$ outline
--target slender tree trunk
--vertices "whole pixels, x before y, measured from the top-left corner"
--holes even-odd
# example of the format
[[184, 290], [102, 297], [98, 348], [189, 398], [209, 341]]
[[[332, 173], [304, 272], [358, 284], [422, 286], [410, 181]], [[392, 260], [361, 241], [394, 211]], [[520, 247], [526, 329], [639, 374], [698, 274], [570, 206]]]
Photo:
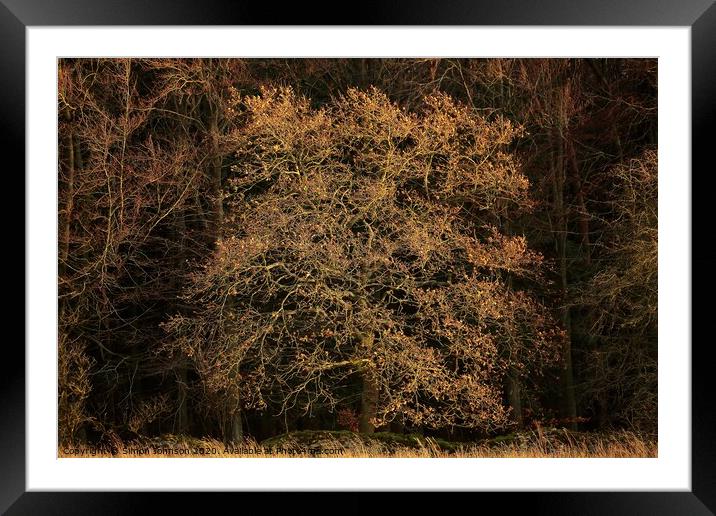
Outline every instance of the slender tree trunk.
[[75, 146], [72, 131], [67, 136], [67, 152], [68, 156], [67, 179], [67, 189], [63, 223], [60, 242], [60, 261], [59, 267], [60, 276], [64, 273], [69, 253], [70, 235], [71, 223], [73, 210], [74, 194], [75, 166]]
[[[520, 430], [523, 426], [522, 401], [521, 392], [521, 385], [518, 370], [514, 367], [510, 366], [505, 377], [505, 390], [507, 397], [508, 403], [511, 409], [510, 417], [511, 421]], [[512, 227], [509, 219], [503, 223], [503, 230], [507, 236], [512, 236]], [[507, 288], [511, 291], [513, 287], [513, 279], [512, 274], [507, 273]]]
[[242, 413], [239, 407], [230, 415], [230, 440], [234, 442], [240, 442], [243, 438], [243, 432]]
[[83, 165], [79, 141], [70, 131], [67, 140], [67, 158], [68, 160], [67, 189], [64, 218], [61, 232], [60, 247], [60, 275], [64, 272], [69, 254], [69, 248], [71, 237], [71, 224], [74, 208], [75, 181], [77, 172], [81, 170]]
[[[229, 442], [234, 442], [241, 441], [244, 436], [244, 432], [242, 419], [241, 394], [238, 389], [234, 392], [227, 393], [227, 399], [225, 405], [225, 411], [227, 422], [225, 430], [225, 440]], [[238, 363], [230, 373], [232, 382], [236, 382], [239, 379], [240, 371]], [[229, 310], [233, 310], [233, 300], [228, 300]]]
[[[378, 388], [374, 369], [370, 365], [364, 368], [362, 380], [363, 384], [362, 389], [361, 409], [359, 421], [359, 432], [369, 434], [374, 433], [375, 429], [373, 421], [377, 414]], [[368, 354], [372, 350], [374, 338], [372, 334], [365, 334], [361, 336], [361, 344]]]
[[[177, 378], [177, 398], [178, 408], [175, 431], [180, 434], [190, 434], [190, 419], [188, 405], [188, 367], [186, 363], [182, 363], [178, 365]], [[180, 294], [181, 286], [179, 271], [183, 270], [185, 263], [186, 255], [185, 250], [186, 230], [186, 226], [183, 213], [179, 210], [175, 217], [175, 238], [177, 243], [176, 262], [176, 274], [174, 278], [174, 285], [173, 289], [176, 295]], [[180, 312], [183, 310], [179, 305], [176, 310]]]
[[234, 442], [238, 442], [242, 440], [244, 436], [240, 395], [236, 393], [233, 395], [229, 395], [224, 405], [224, 422], [223, 426], [224, 440], [227, 443]]
[[563, 394], [563, 417], [568, 421], [565, 426], [573, 430], [577, 429], [576, 420], [576, 401], [574, 389], [574, 378], [572, 358], [571, 327], [571, 322], [569, 313], [569, 309], [566, 307], [562, 309], [562, 319], [566, 332], [562, 351], [563, 355], [563, 365], [561, 377], [562, 390]]
[[588, 267], [591, 263], [591, 248], [589, 231], [589, 215], [585, 204], [582, 180], [577, 160], [573, 142], [570, 137], [568, 144], [571, 167], [574, 175], [574, 179], [577, 186], [577, 203], [579, 211], [579, 219], [578, 219], [584, 255], [584, 261]]
[[[608, 394], [607, 389], [603, 387], [599, 391], [597, 395], [597, 414], [598, 424], [601, 429], [607, 427], [609, 423], [608, 400]], [[597, 356], [598, 357], [599, 365], [598, 369], [600, 373], [606, 375], [608, 366], [607, 361], [607, 355], [605, 351], [600, 351]]]
[[178, 378], [177, 392], [178, 402], [178, 411], [176, 425], [176, 432], [182, 435], [186, 435], [190, 433], [190, 426], [188, 404], [188, 372], [186, 366], [182, 365], [177, 372]]
[[[71, 225], [74, 208], [75, 180], [78, 169], [81, 169], [82, 165], [79, 142], [70, 131], [67, 137], [66, 147], [67, 159], [67, 187], [64, 212], [60, 234], [59, 249], [60, 258], [58, 266], [59, 277], [62, 277], [66, 273], [71, 236]], [[82, 424], [70, 438], [83, 442], [87, 442], [87, 432], [86, 427]], [[58, 303], [58, 321], [62, 325], [67, 308], [67, 304], [65, 300], [61, 298]]]
[[218, 110], [212, 107], [210, 115], [210, 136], [212, 140], [212, 155], [210, 163], [210, 177], [212, 188], [213, 207], [212, 211], [213, 233], [214, 240], [220, 238], [223, 221], [222, 176], [221, 164], [222, 160], [219, 150], [218, 143], [219, 134], [218, 125]]
[[560, 276], [560, 287], [562, 302], [561, 315], [562, 323], [566, 333], [562, 349], [563, 363], [561, 374], [562, 398], [562, 416], [569, 421], [566, 425], [572, 429], [576, 429], [576, 402], [574, 390], [572, 355], [571, 323], [569, 306], [567, 304], [568, 285], [567, 266], [567, 208], [564, 198], [565, 191], [564, 142], [564, 131], [565, 123], [564, 106], [562, 101], [564, 97], [560, 88], [555, 91], [560, 97], [556, 99], [557, 109], [557, 125], [554, 143], [556, 154], [553, 164], [554, 192], [555, 196], [556, 241]]
[[[210, 137], [212, 142], [209, 175], [211, 185], [212, 205], [211, 221], [212, 229], [212, 241], [218, 241], [221, 237], [223, 218], [223, 198], [222, 171], [221, 167], [222, 159], [219, 148], [219, 130], [218, 125], [219, 111], [213, 103], [209, 100], [209, 125]], [[240, 396], [237, 392], [235, 397], [229, 401], [230, 406], [227, 411], [227, 427], [225, 431], [225, 439], [231, 442], [241, 441], [244, 436]], [[233, 303], [228, 302], [229, 310]]]

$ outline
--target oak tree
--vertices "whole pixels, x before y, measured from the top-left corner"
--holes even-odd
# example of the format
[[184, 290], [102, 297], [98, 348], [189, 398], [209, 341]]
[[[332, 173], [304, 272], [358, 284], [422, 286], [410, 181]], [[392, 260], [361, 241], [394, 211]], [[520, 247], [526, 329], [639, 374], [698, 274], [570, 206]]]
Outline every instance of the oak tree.
[[166, 326], [174, 337], [174, 350], [194, 360], [210, 402], [231, 398], [239, 409], [277, 406], [282, 413], [295, 407], [307, 413], [322, 405], [334, 408], [351, 401], [351, 387], [360, 386], [360, 430], [367, 433], [397, 417], [416, 426], [436, 428], [459, 426], [490, 430], [506, 425], [509, 410], [502, 400], [502, 379], [508, 366], [525, 373], [557, 360], [561, 336], [541, 304], [524, 291], [508, 288], [507, 275], [540, 282], [540, 256], [529, 249], [523, 237], [503, 235], [494, 223], [505, 213], [530, 209], [529, 184], [509, 148], [521, 130], [502, 117], [485, 118], [443, 94], [426, 97], [420, 110], [412, 113], [394, 104], [382, 92], [351, 90], [325, 107], [313, 108], [309, 100], [286, 88], [270, 88], [255, 96], [236, 96], [232, 111], [240, 128], [227, 140], [234, 146], [237, 162], [224, 195], [225, 211], [221, 237], [212, 256], [194, 276], [184, 297], [196, 307], [191, 313], [174, 317]]

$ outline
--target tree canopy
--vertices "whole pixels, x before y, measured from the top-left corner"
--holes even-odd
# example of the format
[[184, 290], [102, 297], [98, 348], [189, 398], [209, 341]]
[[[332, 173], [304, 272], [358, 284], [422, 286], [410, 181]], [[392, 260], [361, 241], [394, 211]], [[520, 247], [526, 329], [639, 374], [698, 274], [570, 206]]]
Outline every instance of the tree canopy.
[[362, 432], [386, 429], [460, 438], [498, 433], [540, 422], [582, 428], [634, 427], [651, 431], [656, 429], [657, 245], [656, 60], [649, 59], [60, 59], [58, 67], [59, 431], [61, 441], [94, 439], [98, 436], [182, 434], [237, 440], [248, 435], [263, 439], [291, 429], [355, 427]]

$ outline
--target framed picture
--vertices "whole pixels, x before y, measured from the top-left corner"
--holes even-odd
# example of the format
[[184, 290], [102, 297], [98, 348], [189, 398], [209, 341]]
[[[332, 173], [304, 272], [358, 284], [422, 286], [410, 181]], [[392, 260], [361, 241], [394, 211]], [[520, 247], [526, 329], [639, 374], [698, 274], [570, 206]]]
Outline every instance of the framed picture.
[[693, 291], [710, 292], [709, 273], [698, 276], [692, 290], [693, 264], [711, 265], [711, 252], [690, 237], [709, 221], [691, 181], [706, 176], [707, 127], [714, 115], [716, 8], [708, 0], [666, 5], [644, 0], [624, 6], [556, 1], [539, 3], [386, 4], [339, 21], [327, 5], [311, 11], [226, 3], [78, 1], [6, 1], [0, 10], [7, 153], [25, 144], [26, 235], [26, 348], [11, 359], [3, 384], [2, 509], [12, 513], [136, 511], [147, 497], [118, 491], [467, 491], [481, 497], [513, 491], [534, 510], [546, 513], [712, 514], [716, 505], [708, 346], [692, 338], [692, 321], [705, 320], [708, 303], [691, 303]]

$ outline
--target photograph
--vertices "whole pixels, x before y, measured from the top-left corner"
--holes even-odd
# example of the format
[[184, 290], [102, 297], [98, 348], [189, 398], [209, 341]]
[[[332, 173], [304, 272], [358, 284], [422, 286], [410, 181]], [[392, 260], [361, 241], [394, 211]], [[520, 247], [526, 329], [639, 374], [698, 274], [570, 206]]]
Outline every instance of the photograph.
[[23, 158], [8, 176], [24, 179], [25, 198], [25, 346], [8, 344], [0, 407], [4, 420], [0, 449], [0, 514], [138, 514], [157, 502], [181, 514], [193, 512], [184, 493], [217, 496], [246, 508], [245, 495], [340, 494], [344, 502], [313, 504], [311, 508], [366, 510], [373, 493], [461, 493], [480, 506], [495, 500], [539, 514], [713, 515], [716, 508], [713, 373], [708, 325], [712, 276], [708, 205], [716, 81], [716, 6], [714, 0], [640, 1], [629, 6], [547, 0], [539, 5], [456, 0], [449, 4], [379, 5], [339, 20], [330, 9], [176, 1], [148, 5], [132, 0], [0, 0], [1, 75], [5, 93], [0, 100], [7, 153]]
[[57, 455], [60, 459], [125, 458], [658, 458], [658, 59], [653, 57], [304, 57], [122, 57], [57, 57], [57, 263]]

